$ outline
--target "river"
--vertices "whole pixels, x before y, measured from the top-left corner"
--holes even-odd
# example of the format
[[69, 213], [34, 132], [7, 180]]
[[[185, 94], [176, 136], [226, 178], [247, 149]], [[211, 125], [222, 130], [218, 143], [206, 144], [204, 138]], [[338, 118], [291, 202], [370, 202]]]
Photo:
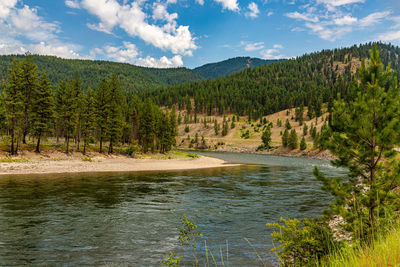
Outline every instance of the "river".
[[[201, 153], [244, 165], [236, 167], [186, 171], [98, 174], [74, 174], [15, 176], [0, 177], [0, 266], [27, 265], [65, 266], [90, 265], [123, 266], [159, 266], [161, 260], [167, 258], [170, 250], [184, 256], [187, 264], [192, 260], [189, 250], [180, 248], [177, 241], [181, 215], [185, 214], [197, 225], [217, 263], [221, 263], [220, 255], [221, 250], [226, 260], [226, 244], [228, 244], [228, 266], [260, 266], [261, 262], [257, 253], [268, 266], [276, 263], [276, 257], [267, 251], [272, 247], [271, 229], [266, 227], [265, 223], [278, 221], [280, 217], [313, 218], [319, 215], [331, 200], [320, 188], [320, 184], [311, 174], [315, 165], [329, 176], [343, 175], [343, 170], [334, 168], [327, 161], [276, 156], [209, 152]], [[200, 260], [204, 255], [204, 241], [199, 241], [198, 253]]]

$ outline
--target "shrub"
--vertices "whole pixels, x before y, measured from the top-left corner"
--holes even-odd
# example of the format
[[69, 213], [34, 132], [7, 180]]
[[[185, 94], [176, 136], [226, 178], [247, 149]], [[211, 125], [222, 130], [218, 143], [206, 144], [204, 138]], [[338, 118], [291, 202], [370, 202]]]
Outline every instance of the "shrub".
[[333, 234], [327, 223], [320, 220], [310, 220], [306, 219], [302, 221], [295, 219], [286, 219], [280, 218], [284, 225], [280, 225], [279, 223], [270, 223], [266, 225], [278, 229], [271, 234], [275, 241], [279, 241], [280, 245], [272, 249], [272, 252], [276, 253], [280, 260], [284, 266], [303, 266], [308, 265], [312, 262], [320, 259], [331, 252], [335, 246], [339, 246], [339, 243], [334, 241]]

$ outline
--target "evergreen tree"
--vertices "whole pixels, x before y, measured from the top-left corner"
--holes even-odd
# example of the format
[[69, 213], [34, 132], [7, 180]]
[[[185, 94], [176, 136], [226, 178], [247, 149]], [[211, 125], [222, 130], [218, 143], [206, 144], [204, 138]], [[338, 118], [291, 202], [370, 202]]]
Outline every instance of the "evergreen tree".
[[65, 123], [63, 120], [63, 114], [65, 107], [65, 100], [67, 88], [67, 84], [65, 80], [62, 80], [56, 90], [55, 95], [55, 101], [54, 99], [55, 107], [56, 128], [56, 132], [57, 144], [59, 141], [59, 139], [62, 134], [64, 134], [65, 128]]
[[79, 151], [81, 127], [82, 101], [82, 83], [80, 77], [78, 73], [75, 73], [73, 77], [74, 78], [70, 80], [69, 85], [71, 91], [71, 95], [73, 99], [74, 102], [72, 107], [74, 110], [75, 116], [73, 134], [74, 140], [77, 145], [77, 150]]
[[307, 124], [304, 124], [303, 131], [303, 136], [306, 136], [308, 133], [308, 128]]
[[86, 154], [86, 150], [89, 144], [89, 140], [92, 135], [95, 128], [96, 118], [96, 106], [95, 95], [93, 90], [89, 88], [87, 92], [84, 96], [82, 112], [82, 134], [84, 145], [83, 150], [83, 154]]
[[307, 148], [307, 144], [304, 136], [303, 136], [300, 143], [300, 150], [305, 150]]
[[[24, 113], [24, 96], [22, 86], [23, 88], [23, 71], [21, 66], [21, 62], [17, 60], [13, 60], [9, 73], [9, 77], [8, 84], [3, 91], [4, 95], [4, 106], [8, 124], [9, 134], [10, 132], [11, 141], [10, 154], [15, 156], [18, 152], [18, 141], [21, 133], [22, 133]], [[14, 145], [17, 141], [17, 146]]]
[[26, 137], [29, 132], [30, 124], [31, 120], [29, 118], [29, 111], [31, 110], [32, 98], [34, 93], [38, 86], [38, 68], [36, 64], [34, 64], [34, 60], [32, 56], [28, 55], [21, 63], [22, 73], [22, 90], [24, 106], [23, 110], [24, 114], [24, 120], [22, 136], [22, 142], [26, 145]]
[[214, 123], [214, 127], [215, 135], [218, 135], [219, 134], [220, 126], [215, 118]]
[[285, 130], [282, 136], [282, 145], [283, 147], [287, 147], [288, 146], [289, 138], [289, 134], [288, 129], [285, 129]]
[[96, 120], [97, 126], [99, 130], [99, 144], [100, 142], [99, 152], [102, 153], [103, 143], [105, 139], [107, 136], [107, 130], [109, 121], [110, 107], [110, 94], [109, 85], [107, 81], [103, 79], [100, 83], [96, 93]]
[[272, 123], [269, 123], [266, 127], [263, 133], [261, 138], [263, 143], [264, 148], [266, 149], [270, 149], [271, 147], [271, 131]]
[[287, 119], [286, 120], [285, 127], [288, 131], [289, 130], [292, 128], [289, 120]]
[[45, 134], [51, 131], [51, 124], [53, 119], [54, 113], [54, 100], [51, 86], [50, 82], [46, 73], [43, 73], [38, 86], [33, 88], [33, 90], [30, 111], [30, 116], [29, 116], [32, 135], [37, 138], [37, 144], [35, 152], [40, 153], [40, 147], [41, 137]]
[[367, 68], [363, 59], [359, 73], [359, 78], [354, 83], [354, 92], [357, 98], [349, 102], [339, 99], [335, 103], [333, 110], [333, 124], [335, 129], [329, 145], [330, 150], [338, 159], [332, 162], [336, 166], [349, 168], [349, 174], [345, 177], [333, 179], [327, 178], [316, 168], [314, 173], [319, 180], [323, 182], [324, 188], [335, 197], [335, 201], [331, 207], [331, 214], [341, 215], [344, 219], [346, 229], [352, 231], [355, 240], [369, 240], [367, 237], [375, 233], [377, 227], [391, 216], [397, 216], [399, 193], [396, 189], [400, 185], [399, 164], [393, 149], [399, 142], [400, 123], [398, 119], [400, 115], [400, 94], [397, 81], [390, 69], [390, 65], [385, 69], [381, 62], [377, 48], [375, 43], [374, 48], [370, 53], [370, 63]]
[[64, 123], [64, 131], [66, 146], [66, 153], [68, 154], [70, 151], [70, 138], [74, 136], [74, 130], [76, 126], [77, 114], [77, 108], [78, 103], [76, 101], [76, 93], [74, 89], [71, 85], [72, 84], [68, 84], [66, 87], [64, 102], [62, 112], [62, 120]]
[[292, 129], [289, 136], [288, 147], [291, 149], [297, 149], [298, 147], [298, 139], [297, 134], [295, 130], [296, 129]]
[[145, 153], [149, 152], [149, 147], [153, 147], [155, 128], [155, 120], [156, 122], [155, 115], [153, 109], [153, 104], [151, 100], [152, 99], [146, 99], [146, 100], [142, 105], [140, 109], [139, 118], [139, 140], [142, 146], [144, 154]]
[[112, 155], [114, 145], [119, 141], [122, 135], [123, 125], [123, 117], [122, 108], [125, 103], [123, 95], [121, 89], [118, 76], [115, 74], [113, 74], [109, 83], [110, 100], [109, 107], [109, 119], [108, 123], [109, 143], [109, 149], [108, 153]]
[[226, 118], [224, 115], [223, 122], [222, 136], [226, 136], [228, 133], [229, 128], [228, 125], [228, 121], [227, 123]]

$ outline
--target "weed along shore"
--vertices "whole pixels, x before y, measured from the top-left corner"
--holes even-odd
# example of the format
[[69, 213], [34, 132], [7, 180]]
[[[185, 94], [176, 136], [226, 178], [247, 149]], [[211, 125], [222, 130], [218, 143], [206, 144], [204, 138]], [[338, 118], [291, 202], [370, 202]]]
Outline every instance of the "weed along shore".
[[200, 156], [191, 153], [177, 152], [174, 151], [168, 154], [152, 154], [139, 156], [136, 158], [132, 158], [120, 155], [108, 155], [93, 153], [83, 157], [81, 153], [73, 153], [69, 155], [58, 152], [39, 154], [26, 152], [17, 157], [0, 157], [0, 175], [16, 175], [39, 174], [66, 173], [108, 172], [128, 172], [151, 171], [191, 170], [232, 166], [237, 166], [237, 164], [229, 164], [223, 160], [210, 157]]

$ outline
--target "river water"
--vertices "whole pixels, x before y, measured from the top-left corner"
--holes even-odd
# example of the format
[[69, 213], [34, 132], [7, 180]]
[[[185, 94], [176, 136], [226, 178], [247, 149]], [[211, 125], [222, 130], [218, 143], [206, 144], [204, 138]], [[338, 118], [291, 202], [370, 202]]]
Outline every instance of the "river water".
[[[246, 165], [235, 167], [188, 171], [99, 174], [76, 174], [0, 177], [0, 265], [9, 266], [22, 265], [65, 266], [90, 265], [121, 266], [159, 266], [162, 259], [166, 259], [171, 250], [183, 256], [187, 264], [193, 260], [189, 249], [183, 249], [177, 242], [181, 216], [185, 214], [198, 226], [198, 230], [203, 233], [208, 247], [209, 263], [213, 265], [212, 255], [219, 266], [221, 262], [221, 251], [228, 266], [262, 266], [261, 260], [268, 265], [276, 265], [276, 257], [267, 251], [273, 246], [270, 229], [264, 224], [277, 221], [280, 217], [313, 218], [319, 215], [331, 200], [320, 188], [320, 184], [311, 173], [316, 165], [329, 176], [339, 176], [344, 171], [333, 167], [327, 161], [262, 155], [219, 153], [203, 153], [205, 154]], [[205, 256], [204, 241], [199, 239], [198, 257], [202, 261]], [[226, 253], [228, 243], [228, 260]]]

